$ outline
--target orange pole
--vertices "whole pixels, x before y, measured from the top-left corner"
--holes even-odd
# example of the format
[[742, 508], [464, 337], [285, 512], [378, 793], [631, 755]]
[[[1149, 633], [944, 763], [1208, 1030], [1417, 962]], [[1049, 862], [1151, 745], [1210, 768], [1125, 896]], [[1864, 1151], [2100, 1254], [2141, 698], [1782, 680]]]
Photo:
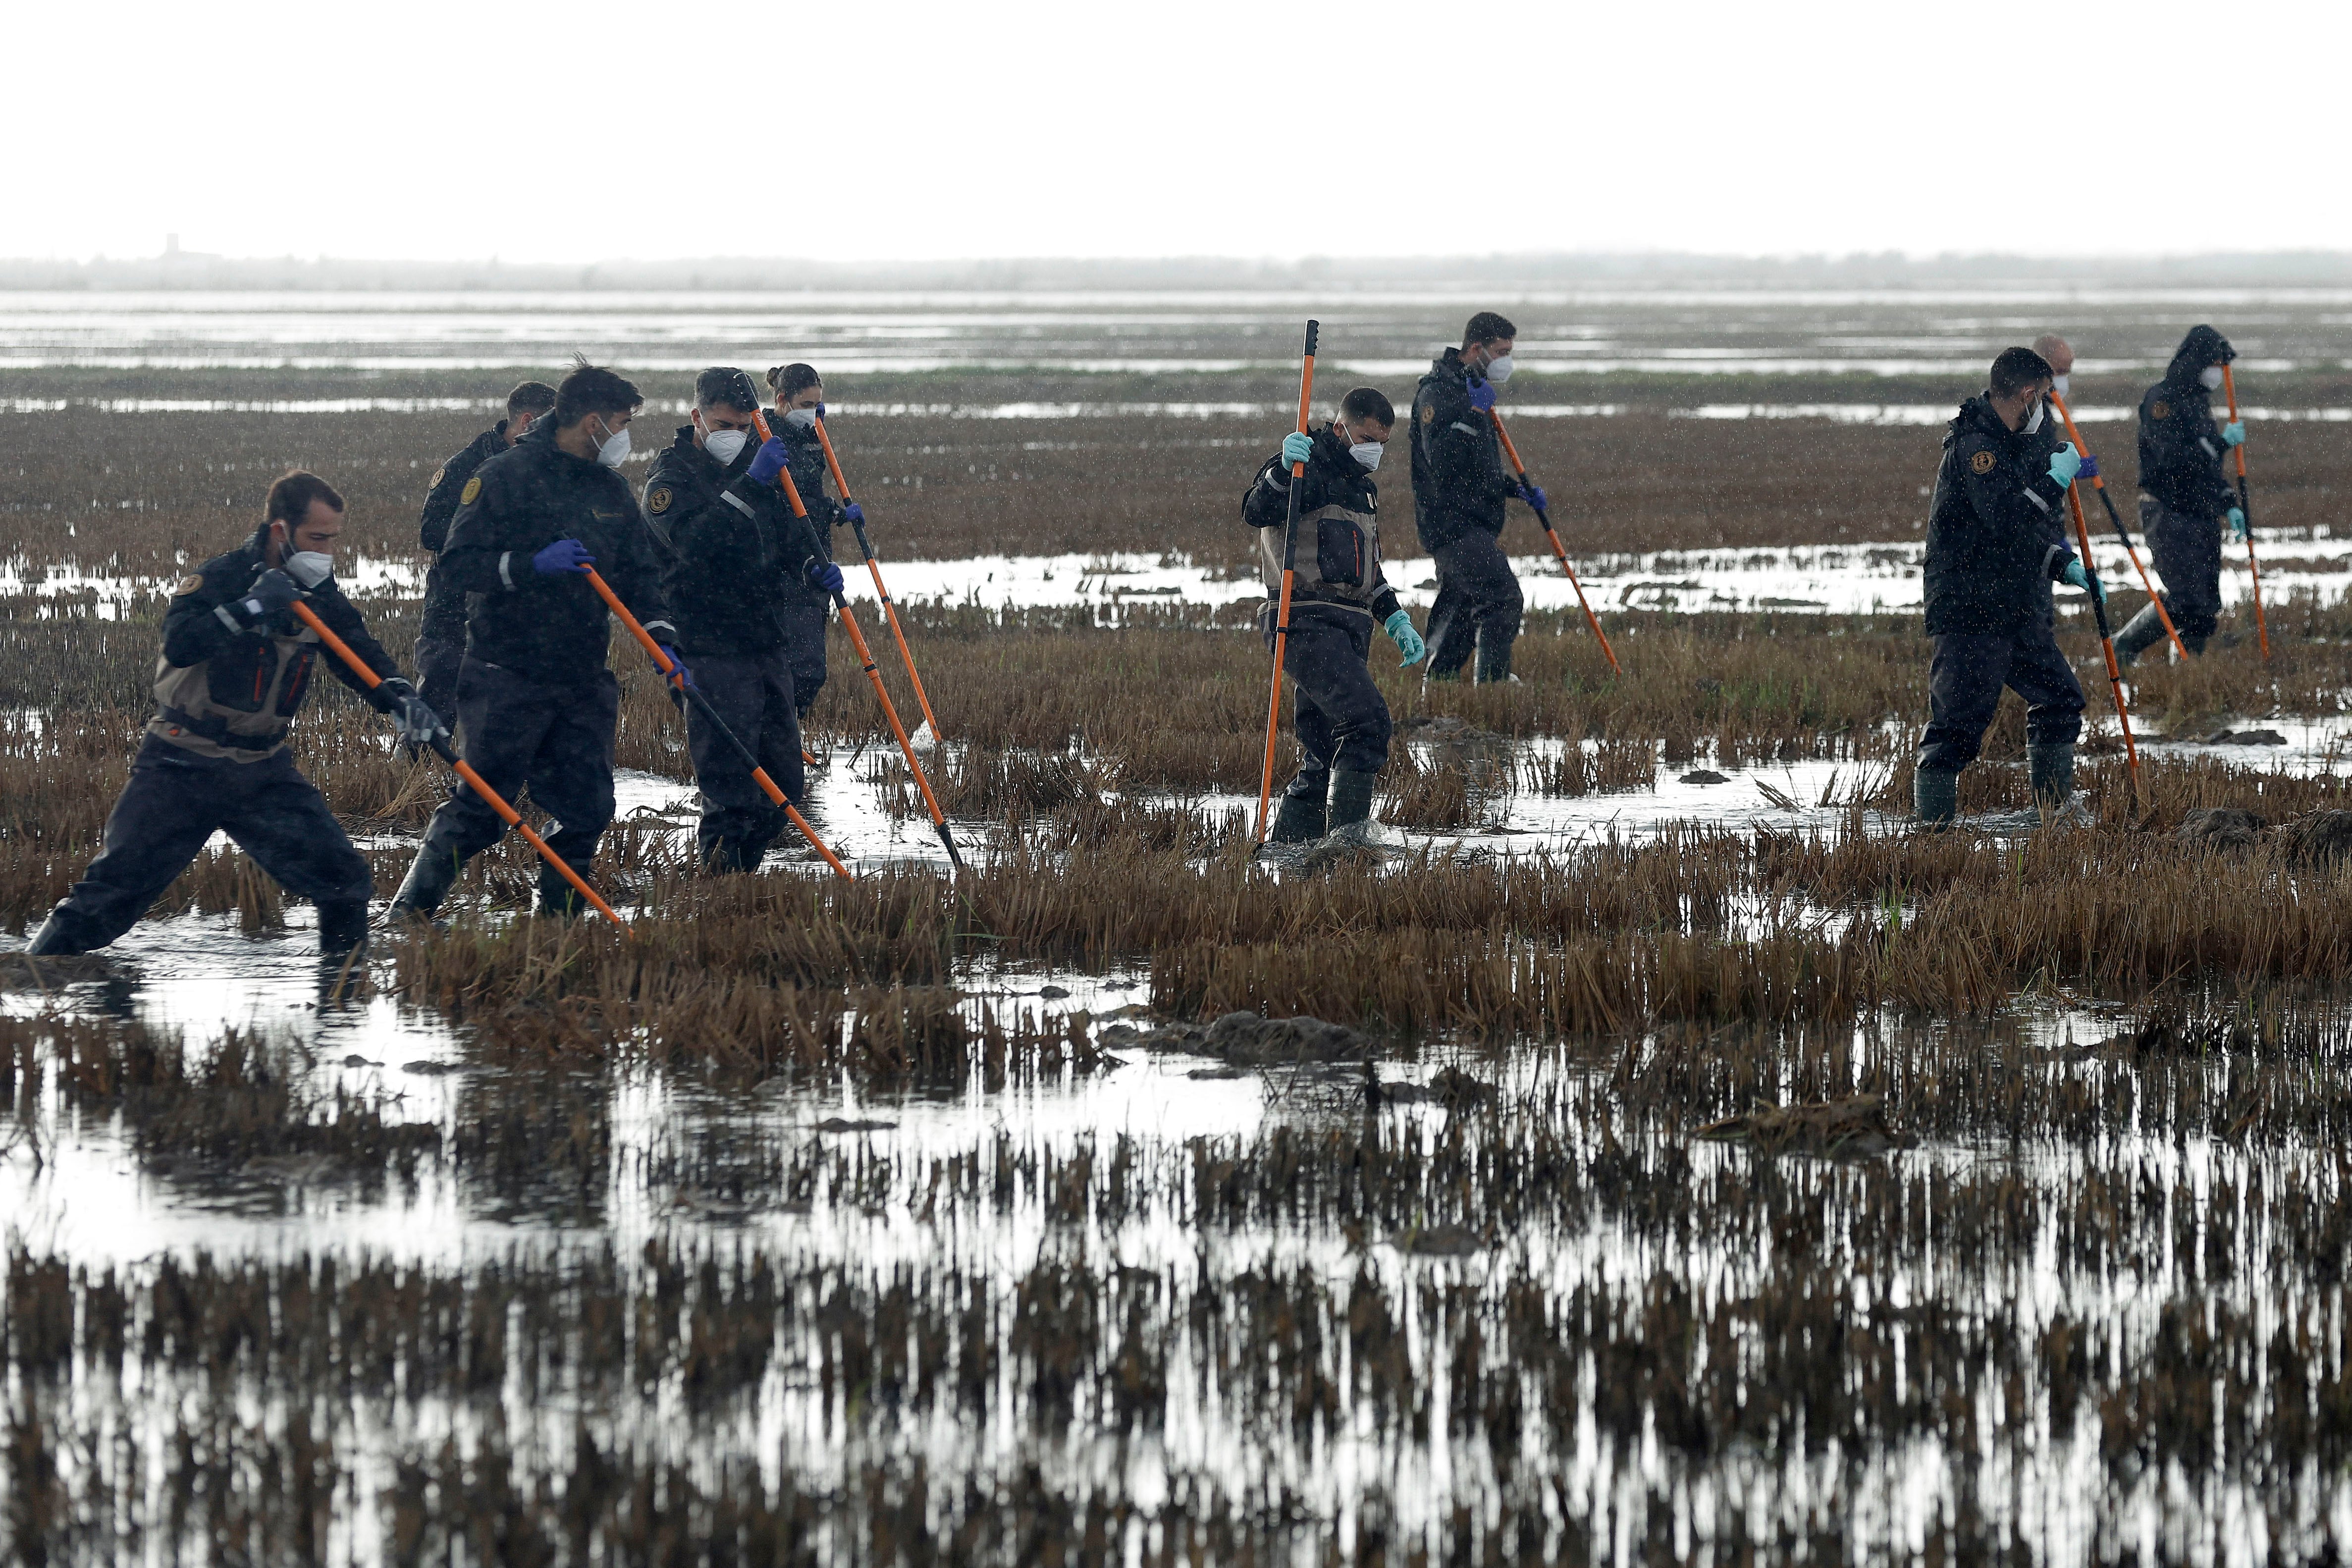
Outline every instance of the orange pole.
[[[917, 669], [895, 607], [879, 571], [878, 561], [861, 521], [853, 526], [873, 582], [926, 722], [937, 741], [943, 738]], [[847, 504], [853, 499], [829, 437], [824, 418], [820, 416], [814, 425], [842, 502]]]
[[[962, 863], [947, 819], [929, 784], [845, 595], [833, 595], [837, 613], [877, 697], [889, 725], [953, 866], [961, 870]], [[776, 479], [793, 513], [807, 531], [813, 549], [818, 542], [803, 500], [787, 468], [780, 471]], [[763, 442], [774, 438], [763, 414], [756, 409], [752, 412], [755, 426]]]
[[588, 582], [626, 629], [653, 659], [658, 670], [701, 707], [706, 716], [752, 767], [752, 779], [785, 814], [842, 879], [854, 879], [851, 873], [824, 843], [741, 741], [719, 718], [707, 699], [678, 680], [677, 662], [668, 657], [599, 574], [591, 567], [584, 569]]
[[[433, 748], [509, 826], [512, 827], [598, 911], [633, 939], [634, 931], [571, 866], [553, 852], [543, 837], [521, 820], [518, 813], [443, 741], [435, 742]], [[373, 689], [383, 679], [305, 604], [298, 600], [290, 607], [321, 641]]]
[[[1538, 515], [1549, 540], [1612, 667], [1612, 674], [1622, 679], [1622, 668], [1572, 567], [1570, 563], [1563, 546], [1549, 519], [1548, 510], [1538, 509]], [[1488, 416], [1523, 487], [1528, 483], [1528, 471], [1509, 436], [1498, 411], [1488, 409]]]
[[[1286, 529], [1283, 569], [1275, 632], [1272, 673], [1255, 841], [1265, 843], [1269, 827], [1271, 787], [1277, 745], [1283, 674], [1294, 588], [1297, 533], [1305, 463], [1293, 463]], [[1307, 434], [1319, 322], [1309, 319], [1306, 327], [1301, 384], [1296, 433]]]
[[[2246, 542], [2262, 657], [2267, 661], [2270, 657], [2265, 616], [2262, 600], [2259, 568], [2255, 556], [2246, 461], [2242, 440], [2234, 449], [2240, 509], [2246, 521]], [[2231, 423], [2238, 422], [2240, 416], [2231, 367], [2226, 363], [2221, 367]]]
[[[2124, 685], [2104, 602], [2095, 591], [2090, 595], [2109, 678], [2113, 700], [2126, 747], [2136, 805], [2145, 805], [2135, 741], [2129, 721]], [[2095, 581], [2085, 514], [2079, 497], [2079, 486], [2070, 483], [2067, 493], [2085, 572]]]
[[[2163, 628], [2184, 661], [2189, 657], [2151, 579], [2140, 560], [2105, 484], [2104, 475], [2094, 475], [2092, 481], [2137, 573], [2156, 608]], [[2091, 455], [2071, 415], [2063, 397], [2053, 391], [2049, 398], [2059, 412], [2069, 439], [2085, 458]], [[2085, 542], [2084, 565], [2087, 572], [2091, 564]]]

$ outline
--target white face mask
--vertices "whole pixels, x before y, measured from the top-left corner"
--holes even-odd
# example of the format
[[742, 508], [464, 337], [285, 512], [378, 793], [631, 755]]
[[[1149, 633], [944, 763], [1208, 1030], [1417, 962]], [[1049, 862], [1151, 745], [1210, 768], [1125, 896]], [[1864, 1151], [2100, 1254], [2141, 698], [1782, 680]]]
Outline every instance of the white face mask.
[[817, 416], [815, 408], [790, 408], [783, 415], [784, 423], [794, 428], [804, 430], [814, 428]]
[[1506, 353], [1490, 361], [1484, 373], [1485, 379], [1496, 384], [1501, 384], [1508, 380], [1513, 371], [1512, 354]]
[[2021, 428], [2021, 433], [2027, 435], [2037, 434], [2043, 425], [2045, 413], [2043, 403], [2038, 399], [2033, 405], [2032, 410]]
[[623, 465], [630, 452], [630, 439], [628, 427], [625, 426], [619, 429], [613, 431], [602, 441], [596, 455], [598, 462], [610, 468], [617, 468]]
[[2053, 392], [2063, 398], [2070, 394], [2070, 379], [2067, 374], [2058, 374], [2053, 377]]
[[2218, 366], [2208, 366], [2200, 373], [2199, 381], [2208, 390], [2219, 390], [2223, 386], [2224, 378], [2222, 369]]
[[304, 589], [315, 588], [331, 575], [332, 566], [331, 557], [326, 553], [314, 552], [294, 552], [284, 556], [284, 569], [288, 575]]
[[708, 453], [722, 466], [731, 464], [750, 440], [749, 433], [739, 430], [719, 430], [705, 432], [704, 446]]

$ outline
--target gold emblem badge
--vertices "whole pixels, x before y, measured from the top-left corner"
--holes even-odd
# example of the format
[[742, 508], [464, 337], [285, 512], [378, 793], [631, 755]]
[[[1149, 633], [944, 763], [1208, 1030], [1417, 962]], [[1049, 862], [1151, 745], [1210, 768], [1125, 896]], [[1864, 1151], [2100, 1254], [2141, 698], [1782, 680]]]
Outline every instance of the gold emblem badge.
[[647, 506], [649, 510], [656, 515], [665, 513], [672, 503], [673, 492], [668, 487], [656, 487], [647, 495]]
[[469, 478], [461, 493], [461, 504], [469, 505], [475, 501], [481, 491], [482, 482], [479, 476]]
[[184, 595], [196, 592], [203, 584], [203, 577], [199, 574], [191, 574], [179, 581], [171, 591], [173, 596]]
[[2162, 400], [2153, 402], [2150, 407], [2151, 417], [2161, 419], [2169, 417], [2170, 410], [2169, 404]]
[[437, 489], [443, 482], [446, 475], [446, 466], [436, 470], [429, 482], [429, 488]]
[[1989, 450], [1979, 450], [1971, 456], [1970, 464], [1973, 472], [1979, 476], [1990, 474], [1995, 468], [1998, 460], [1994, 453]]
[[1421, 412], [1421, 421], [1424, 424], [1433, 423], [1436, 414], [1433, 404], [1423, 405]]

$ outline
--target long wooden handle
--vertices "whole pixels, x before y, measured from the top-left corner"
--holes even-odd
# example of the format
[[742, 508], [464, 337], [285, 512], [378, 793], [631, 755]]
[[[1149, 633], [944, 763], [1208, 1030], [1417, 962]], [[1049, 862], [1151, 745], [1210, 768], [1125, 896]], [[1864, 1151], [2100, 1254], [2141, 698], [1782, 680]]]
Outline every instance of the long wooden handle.
[[[862, 521], [852, 524], [886, 618], [899, 650], [907, 675], [935, 741], [944, 738], [919, 673], [894, 603], [885, 584], [877, 556]], [[852, 501], [850, 489], [830, 438], [824, 417], [820, 415], [814, 424], [839, 495], [845, 505]]]
[[[1296, 546], [1305, 462], [1293, 462], [1285, 530], [1283, 568], [1275, 631], [1272, 671], [1255, 841], [1265, 843], [1270, 826], [1271, 786], [1277, 747], [1282, 675], [1286, 655], [1286, 640], [1293, 599]], [[1306, 324], [1299, 401], [1295, 429], [1300, 435], [1308, 434], [1315, 362], [1320, 323], [1311, 318]]]
[[[2266, 618], [2262, 599], [2259, 566], [2256, 559], [2244, 443], [2242, 439], [2234, 448], [2240, 510], [2245, 520], [2247, 552], [2262, 657], [2267, 661], [2272, 657], [2267, 637]], [[2231, 365], [2225, 363], [2221, 367], [2230, 416], [2232, 423], [2240, 422], [2240, 413]]]
[[[2103, 475], [2094, 474], [2092, 481], [2141, 582], [2168, 636], [2184, 661], [2189, 657], [2169, 616], [2168, 611], [2142, 563], [2111, 497], [2107, 493]], [[2092, 456], [2063, 396], [2053, 391], [2049, 396], [2058, 411], [2070, 441], [2085, 459]], [[2090, 568], [2087, 540], [2084, 544], [2084, 563], [2087, 572]]]
[[2067, 495], [2081, 552], [2082, 565], [2094, 584], [2090, 595], [2110, 681], [2112, 698], [2126, 749], [2127, 762], [2136, 805], [2145, 805], [2135, 740], [2130, 725], [2125, 690], [2104, 601], [2096, 585], [2095, 571], [2092, 563], [2087, 525], [2077, 486], [2070, 483]]
[[[1568, 558], [1564, 547], [1549, 518], [1547, 507], [1538, 507], [1537, 513], [1549, 542], [1571, 585], [1615, 676], [1622, 678], [1622, 668]], [[1498, 412], [1489, 408], [1488, 416], [1522, 486], [1529, 485], [1528, 473]]]

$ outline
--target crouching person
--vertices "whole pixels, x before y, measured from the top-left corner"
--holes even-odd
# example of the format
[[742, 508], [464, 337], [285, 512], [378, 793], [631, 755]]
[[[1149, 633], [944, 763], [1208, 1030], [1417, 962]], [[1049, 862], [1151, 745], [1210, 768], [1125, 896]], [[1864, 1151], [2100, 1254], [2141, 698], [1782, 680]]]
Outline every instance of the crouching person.
[[1423, 658], [1425, 646], [1381, 573], [1375, 471], [1394, 425], [1392, 405], [1381, 392], [1365, 386], [1348, 393], [1336, 417], [1312, 435], [1293, 432], [1261, 469], [1244, 498], [1243, 520], [1260, 531], [1260, 553], [1267, 601], [1259, 617], [1269, 649], [1275, 641], [1284, 570], [1285, 535], [1294, 484], [1299, 487], [1293, 598], [1283, 666], [1296, 693], [1295, 729], [1302, 754], [1301, 768], [1284, 793], [1270, 840], [1282, 844], [1308, 841], [1369, 819], [1376, 774], [1387, 759], [1392, 727], [1391, 713], [1369, 671], [1370, 638], [1376, 620], [1399, 646], [1407, 667]]
[[1931, 713], [1915, 773], [1915, 807], [1922, 826], [1947, 826], [1957, 815], [1958, 773], [1977, 757], [2005, 684], [2026, 700], [2030, 783], [2036, 804], [2057, 809], [2071, 797], [2074, 748], [2085, 700], [2071, 667], [2055, 644], [2051, 584], [2063, 582], [2104, 599], [2104, 590], [2052, 525], [2082, 464], [2071, 442], [2052, 450], [2041, 438], [2053, 374], [2048, 363], [2029, 348], [2004, 350], [1993, 363], [1989, 389], [1966, 402], [1948, 428], [1931, 505], [1925, 557], [1925, 628], [1933, 644], [1930, 680]]
[[[343, 500], [319, 476], [296, 470], [272, 484], [262, 525], [244, 547], [212, 559], [176, 585], [167, 610], [154, 682], [156, 704], [126, 788], [107, 820], [103, 850], [40, 928], [28, 950], [35, 954], [75, 953], [107, 945], [125, 931], [220, 830], [289, 892], [317, 905], [322, 954], [348, 953], [365, 938], [372, 884], [369, 868], [333, 816], [319, 790], [296, 769], [287, 747], [288, 731], [320, 665], [402, 721], [402, 739], [423, 744], [444, 731], [331, 580], [332, 552], [343, 521]], [[371, 691], [291, 610], [299, 599], [383, 680]]]

